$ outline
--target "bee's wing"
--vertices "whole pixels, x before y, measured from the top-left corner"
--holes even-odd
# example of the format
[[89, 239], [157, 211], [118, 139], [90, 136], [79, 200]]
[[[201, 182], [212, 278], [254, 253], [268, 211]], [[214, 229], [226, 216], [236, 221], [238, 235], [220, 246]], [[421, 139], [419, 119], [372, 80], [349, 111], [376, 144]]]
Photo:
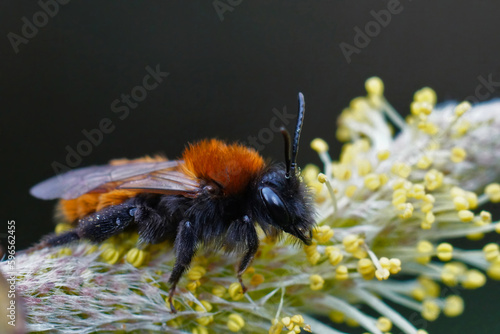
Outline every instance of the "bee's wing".
[[93, 191], [108, 191], [112, 189], [138, 189], [151, 190], [151, 192], [168, 193], [194, 193], [198, 188], [198, 183], [193, 179], [183, 173], [178, 171], [178, 167], [184, 161], [162, 161], [158, 162], [141, 162], [116, 165], [94, 166], [73, 170], [61, 175], [57, 175], [36, 185], [30, 189], [30, 193], [34, 196], [41, 199], [54, 199], [58, 198], [69, 199], [76, 198], [86, 193]]

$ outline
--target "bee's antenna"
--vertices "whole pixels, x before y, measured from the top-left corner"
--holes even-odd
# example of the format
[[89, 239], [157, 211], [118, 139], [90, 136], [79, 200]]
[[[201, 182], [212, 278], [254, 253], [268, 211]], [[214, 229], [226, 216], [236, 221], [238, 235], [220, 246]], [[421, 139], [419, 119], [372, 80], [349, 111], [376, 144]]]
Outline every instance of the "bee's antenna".
[[291, 138], [290, 140], [290, 135], [286, 129], [283, 126], [279, 129], [282, 134], [284, 139], [285, 147], [285, 154], [286, 174], [286, 178], [289, 178], [291, 166], [291, 161], [290, 154], [291, 156], [290, 146]]
[[299, 92], [298, 96], [299, 108], [296, 128], [295, 130], [292, 149], [291, 156], [290, 170], [291, 172], [295, 172], [296, 164], [296, 159], [298, 152], [298, 147], [300, 136], [302, 126], [304, 117], [305, 109], [305, 103], [303, 94]]

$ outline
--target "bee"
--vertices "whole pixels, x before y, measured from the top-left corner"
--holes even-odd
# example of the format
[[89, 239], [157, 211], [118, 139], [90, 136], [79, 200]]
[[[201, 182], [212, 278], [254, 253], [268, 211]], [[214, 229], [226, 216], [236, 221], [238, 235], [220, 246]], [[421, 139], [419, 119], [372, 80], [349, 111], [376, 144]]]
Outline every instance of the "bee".
[[299, 109], [293, 141], [285, 128], [280, 128], [285, 144], [285, 163], [267, 163], [254, 149], [236, 143], [230, 144], [214, 139], [201, 141], [187, 146], [180, 160], [168, 160], [160, 156], [129, 160], [112, 160], [109, 165], [81, 168], [53, 177], [34, 186], [29, 192], [34, 196], [43, 200], [59, 199], [58, 212], [62, 219], [74, 225], [74, 229], [58, 235], [50, 235], [44, 238], [39, 247], [59, 246], [83, 239], [98, 243], [126, 230], [135, 229], [139, 236], [139, 244], [154, 244], [167, 241], [174, 245], [175, 263], [169, 279], [169, 299], [171, 311], [176, 312], [172, 301], [178, 281], [188, 269], [198, 249], [220, 250], [241, 255], [236, 275], [244, 293], [247, 289], [243, 283], [242, 275], [251, 263], [259, 247], [258, 226], [267, 235], [277, 239], [284, 232], [294, 236], [299, 243], [310, 244], [314, 222], [310, 194], [301, 180], [296, 162], [299, 141], [305, 110], [304, 96], [299, 92]]

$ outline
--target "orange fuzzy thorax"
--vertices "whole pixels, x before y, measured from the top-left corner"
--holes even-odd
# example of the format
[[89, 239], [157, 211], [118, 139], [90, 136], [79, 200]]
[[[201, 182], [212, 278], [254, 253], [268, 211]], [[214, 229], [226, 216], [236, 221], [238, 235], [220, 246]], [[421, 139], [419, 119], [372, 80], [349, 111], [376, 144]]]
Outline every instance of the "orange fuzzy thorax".
[[251, 180], [263, 170], [264, 166], [264, 160], [255, 150], [239, 144], [227, 144], [219, 140], [213, 139], [211, 140], [204, 140], [194, 144], [190, 144], [185, 150], [182, 157], [185, 163], [183, 167], [184, 171], [197, 178], [208, 181], [214, 181], [223, 187], [224, 195], [234, 195], [240, 193], [245, 190]]

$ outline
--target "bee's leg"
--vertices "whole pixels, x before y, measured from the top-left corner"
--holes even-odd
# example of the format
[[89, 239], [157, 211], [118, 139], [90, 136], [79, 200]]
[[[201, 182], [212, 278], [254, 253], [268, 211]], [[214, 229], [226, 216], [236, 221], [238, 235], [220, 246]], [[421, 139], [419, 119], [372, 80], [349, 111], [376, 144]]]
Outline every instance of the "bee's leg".
[[79, 240], [80, 238], [76, 230], [72, 230], [58, 235], [50, 235], [42, 240], [42, 244], [50, 246], [56, 246], [70, 243]]
[[132, 200], [123, 203], [105, 208], [97, 212], [91, 214], [79, 220], [77, 228], [59, 235], [50, 235], [42, 240], [40, 244], [32, 249], [37, 249], [49, 246], [56, 246], [70, 243], [82, 239], [86, 239], [95, 242], [100, 242], [105, 240], [112, 236], [121, 232], [134, 220], [134, 216], [136, 209]]
[[50, 234], [42, 238], [39, 243], [27, 249], [27, 252], [29, 252], [41, 249], [47, 247], [62, 245], [70, 243], [79, 240], [80, 238], [76, 230], [72, 230], [58, 235], [54, 234]]
[[247, 248], [240, 262], [238, 269], [238, 279], [244, 294], [247, 290], [246, 286], [243, 283], [242, 276], [243, 274], [251, 263], [257, 251], [259, 246], [259, 242], [257, 234], [255, 227], [252, 222], [248, 216], [244, 216], [242, 222], [241, 233], [246, 236], [246, 244]]
[[130, 200], [120, 204], [107, 207], [99, 211], [89, 215], [79, 220], [79, 224], [76, 230], [79, 237], [85, 239], [96, 242], [101, 242], [125, 230], [134, 220], [136, 209], [133, 198]]
[[169, 280], [170, 287], [169, 296], [169, 302], [172, 314], [177, 312], [173, 304], [173, 296], [178, 282], [182, 276], [189, 267], [192, 259], [196, 252], [197, 244], [197, 238], [193, 224], [189, 220], [184, 220], [179, 225], [179, 230], [175, 242], [176, 261]]

